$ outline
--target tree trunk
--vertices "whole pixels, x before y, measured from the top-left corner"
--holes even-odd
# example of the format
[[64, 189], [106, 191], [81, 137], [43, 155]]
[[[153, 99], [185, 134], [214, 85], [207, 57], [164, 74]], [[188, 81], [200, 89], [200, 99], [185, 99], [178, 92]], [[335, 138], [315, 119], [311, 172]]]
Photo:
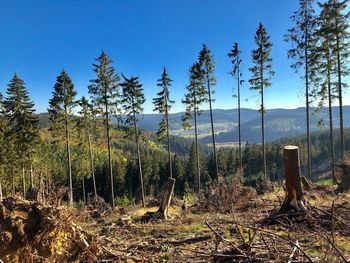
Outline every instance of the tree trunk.
[[[343, 160], [345, 156], [345, 149], [344, 130], [343, 111], [343, 104], [342, 85], [342, 76], [341, 67], [340, 48], [339, 37], [338, 32], [336, 37], [337, 53], [337, 64], [338, 84], [338, 90], [339, 104], [339, 108], [340, 128], [340, 137], [341, 155], [341, 159]], [[336, 27], [338, 27], [337, 24]]]
[[212, 108], [211, 90], [210, 84], [209, 81], [209, 77], [207, 74], [207, 84], [209, 100], [210, 113], [211, 125], [212, 138], [213, 148], [213, 155], [215, 166], [215, 172], [216, 180], [218, 180], [219, 173], [218, 168], [217, 158], [216, 149], [215, 136], [213, 115]]
[[170, 205], [172, 196], [173, 194], [175, 182], [175, 179], [173, 178], [168, 178], [168, 180], [166, 188], [162, 198], [158, 212], [163, 219], [167, 220], [168, 214], [168, 209]]
[[3, 197], [2, 187], [1, 180], [0, 182], [0, 201], [2, 201]]
[[286, 195], [286, 198], [280, 210], [280, 212], [284, 213], [289, 212], [305, 212], [306, 210], [303, 202], [304, 200], [302, 189], [300, 171], [299, 148], [296, 146], [285, 146], [283, 151], [285, 168]]
[[261, 90], [261, 124], [262, 142], [262, 150], [263, 168], [263, 173], [266, 178], [266, 180], [270, 180], [269, 179], [267, 176], [266, 156], [265, 149], [265, 131], [264, 112], [264, 75], [263, 71], [264, 67], [262, 60], [261, 59], [260, 72]]
[[33, 171], [33, 166], [31, 163], [30, 170], [30, 187], [33, 188], [34, 188], [34, 184]]
[[90, 162], [92, 177], [93, 181], [93, 185], [94, 195], [96, 199], [97, 197], [97, 193], [96, 184], [94, 168], [94, 163], [92, 150], [91, 141], [91, 137], [89, 133], [88, 135], [89, 151]]
[[[169, 177], [172, 178], [173, 178], [172, 165], [171, 149], [170, 138], [169, 124], [168, 113], [166, 113], [166, 118], [167, 134], [168, 151], [169, 165]], [[167, 104], [166, 107], [167, 108], [168, 108]]]
[[239, 148], [239, 158], [240, 168], [242, 172], [243, 170], [242, 153], [241, 136], [241, 106], [240, 86], [240, 71], [238, 66], [237, 74], [238, 86], [237, 91], [238, 109], [238, 130]]
[[195, 104], [194, 109], [194, 115], [195, 133], [195, 138], [196, 156], [197, 173], [198, 179], [198, 194], [200, 194], [201, 188], [201, 180], [200, 163], [199, 157], [198, 140], [197, 122], [197, 107]]
[[[306, 15], [306, 19], [305, 50], [305, 89], [306, 109], [306, 123], [307, 143], [307, 176], [310, 180], [311, 178], [311, 149], [310, 128], [310, 123], [309, 94], [309, 67], [308, 48], [309, 42], [308, 44], [309, 39], [308, 24], [308, 14], [306, 11], [305, 17]], [[308, 2], [306, 0], [306, 10], [308, 10], [307, 6]]]
[[111, 200], [112, 208], [116, 207], [115, 206], [114, 197], [114, 184], [112, 168], [111, 153], [110, 139], [109, 122], [109, 113], [108, 109], [107, 92], [107, 88], [105, 88], [105, 99], [106, 97], [105, 106], [105, 110], [106, 120], [105, 118], [106, 124], [107, 141], [108, 153], [108, 165], [109, 169], [110, 187]]
[[330, 58], [329, 48], [327, 54], [327, 83], [328, 91], [328, 95], [329, 123], [329, 130], [331, 157], [331, 170], [333, 183], [337, 183], [337, 181], [335, 175], [335, 165], [334, 146], [333, 127], [333, 123], [332, 104], [332, 95], [331, 84], [331, 80], [330, 63], [331, 65]]
[[83, 176], [82, 181], [82, 185], [83, 197], [83, 201], [85, 205], [86, 203], [86, 196], [85, 185], [85, 181]]
[[139, 138], [137, 128], [135, 112], [134, 110], [134, 128], [136, 144], [137, 148], [138, 162], [140, 178], [141, 185], [142, 203], [143, 207], [145, 207], [145, 198], [144, 189], [143, 176], [142, 167], [140, 151], [139, 144]]
[[40, 171], [39, 176], [39, 183], [38, 181], [39, 187], [39, 195], [42, 201], [45, 202], [45, 184], [43, 182], [43, 175], [42, 171]]
[[72, 206], [73, 206], [73, 191], [72, 176], [71, 161], [70, 144], [69, 142], [70, 138], [68, 124], [68, 117], [66, 117], [66, 146], [68, 162], [68, 168], [67, 166], [68, 171], [69, 181], [69, 205]]
[[23, 198], [25, 198], [26, 194], [26, 186], [25, 173], [25, 169], [26, 168], [22, 167], [22, 184]]

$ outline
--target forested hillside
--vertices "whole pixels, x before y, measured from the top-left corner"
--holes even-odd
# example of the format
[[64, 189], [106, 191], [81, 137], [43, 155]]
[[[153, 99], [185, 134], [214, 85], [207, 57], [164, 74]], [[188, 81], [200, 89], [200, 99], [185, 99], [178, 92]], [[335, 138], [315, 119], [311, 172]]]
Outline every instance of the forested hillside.
[[[268, 141], [273, 141], [287, 136], [305, 134], [305, 108], [301, 107], [296, 109], [272, 109], [266, 111], [266, 119], [265, 128]], [[238, 109], [226, 110], [215, 109], [213, 112], [215, 120], [216, 135], [217, 141], [221, 143], [234, 142], [238, 142]], [[242, 140], [257, 143], [261, 141], [260, 129], [261, 128], [259, 110], [247, 109], [242, 108], [241, 111], [241, 120]], [[200, 135], [200, 141], [204, 143], [209, 143], [212, 137], [208, 136], [210, 125], [210, 112], [205, 109], [198, 119], [198, 128]], [[170, 126], [173, 134], [185, 137], [193, 138], [193, 133], [182, 129], [181, 122], [181, 117], [183, 113], [178, 113], [170, 114]], [[328, 112], [324, 107], [321, 111], [317, 112], [317, 108], [310, 108], [311, 112], [316, 112], [311, 116], [310, 125], [311, 131], [318, 131], [327, 128], [328, 122], [324, 120], [324, 127], [320, 127], [319, 123], [321, 119], [327, 120]], [[156, 132], [157, 124], [162, 117], [158, 114], [144, 114], [143, 118], [140, 122], [140, 127], [146, 130]], [[334, 127], [339, 129], [339, 106], [333, 106], [333, 113]], [[344, 106], [343, 110], [345, 115], [350, 115], [350, 106]], [[350, 127], [350, 120], [345, 118], [344, 123], [344, 127]]]

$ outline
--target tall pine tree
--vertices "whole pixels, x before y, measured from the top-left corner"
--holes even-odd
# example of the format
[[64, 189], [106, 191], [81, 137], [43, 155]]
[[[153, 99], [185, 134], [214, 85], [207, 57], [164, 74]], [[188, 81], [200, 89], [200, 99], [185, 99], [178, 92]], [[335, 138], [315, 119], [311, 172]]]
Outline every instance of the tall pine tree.
[[308, 178], [311, 178], [311, 150], [310, 127], [310, 86], [315, 80], [315, 45], [317, 40], [315, 37], [315, 33], [317, 22], [313, 5], [316, 0], [299, 0], [299, 9], [292, 15], [291, 19], [294, 23], [294, 27], [288, 30], [285, 40], [292, 43], [292, 48], [288, 50], [288, 57], [296, 61], [290, 66], [298, 72], [303, 69], [301, 75], [305, 82], [306, 125], [307, 143], [307, 174]]
[[185, 105], [186, 109], [185, 114], [182, 116], [183, 126], [186, 129], [190, 129], [191, 125], [190, 120], [194, 119], [195, 148], [196, 158], [196, 162], [197, 170], [196, 168], [197, 176], [197, 183], [198, 181], [197, 190], [199, 194], [201, 190], [201, 176], [200, 161], [198, 145], [198, 139], [197, 118], [201, 113], [200, 106], [207, 101], [207, 94], [203, 84], [203, 80], [201, 71], [199, 63], [194, 63], [191, 67], [189, 71], [189, 85], [185, 88], [187, 88], [187, 92], [184, 99], [182, 101]]
[[214, 123], [212, 106], [212, 102], [214, 102], [214, 99], [212, 99], [212, 96], [215, 92], [214, 88], [216, 84], [215, 69], [214, 60], [212, 55], [206, 44], [203, 44], [203, 47], [199, 55], [199, 63], [203, 80], [203, 84], [206, 88], [208, 97], [211, 125], [212, 140], [213, 148], [213, 157], [215, 168], [215, 179], [217, 180], [219, 175], [218, 164], [217, 160], [216, 147], [215, 136]]
[[115, 113], [119, 111], [120, 107], [120, 100], [119, 83], [120, 79], [115, 69], [112, 65], [112, 61], [103, 50], [101, 54], [97, 60], [97, 64], [93, 64], [94, 70], [96, 74], [96, 79], [90, 80], [91, 84], [89, 87], [89, 91], [91, 98], [91, 102], [94, 108], [94, 113], [100, 116], [104, 117], [105, 121], [104, 123], [106, 131], [106, 135], [108, 151], [108, 170], [109, 178], [110, 194], [112, 207], [114, 207], [114, 182], [112, 166], [111, 148], [110, 127], [110, 115]]
[[323, 107], [324, 102], [328, 100], [329, 122], [330, 155], [332, 178], [334, 183], [336, 182], [335, 171], [335, 157], [334, 146], [333, 123], [333, 115], [332, 106], [334, 97], [334, 93], [335, 89], [334, 87], [333, 76], [336, 71], [335, 70], [337, 61], [335, 56], [333, 56], [333, 50], [335, 49], [336, 43], [335, 39], [331, 36], [334, 29], [334, 22], [332, 18], [332, 0], [324, 3], [319, 3], [321, 11], [319, 18], [319, 22], [320, 26], [318, 30], [317, 35], [319, 38], [318, 55], [319, 59], [318, 63], [318, 70], [321, 77], [321, 83], [319, 93], [320, 98], [319, 107]]
[[[24, 175], [25, 168], [26, 169], [32, 164], [36, 146], [38, 143], [38, 119], [35, 115], [34, 103], [30, 99], [24, 82], [16, 73], [8, 85], [6, 100], [4, 100], [4, 107], [8, 128], [6, 136], [10, 145], [11, 143], [13, 147], [8, 154], [13, 156], [8, 158], [11, 160], [11, 165], [13, 169], [22, 170]], [[15, 180], [13, 170], [12, 172], [12, 182], [13, 194], [15, 187]], [[25, 191], [25, 187], [23, 187], [23, 191]]]
[[344, 159], [345, 155], [344, 125], [343, 108], [343, 95], [344, 89], [349, 86], [343, 81], [345, 77], [349, 76], [350, 72], [349, 62], [350, 58], [350, 40], [349, 23], [349, 19], [350, 13], [346, 10], [348, 10], [348, 4], [350, 0], [345, 0], [341, 1], [337, 0], [330, 0], [331, 2], [330, 18], [332, 19], [333, 24], [331, 33], [332, 35], [332, 39], [335, 39], [334, 54], [336, 56], [336, 60], [337, 68], [336, 66], [337, 82], [337, 92], [339, 103], [340, 132], [341, 158]]
[[159, 124], [159, 128], [157, 134], [158, 139], [163, 140], [166, 136], [167, 140], [168, 151], [169, 165], [169, 175], [171, 179], [173, 177], [172, 172], [172, 160], [171, 149], [170, 138], [169, 119], [169, 115], [172, 104], [174, 104], [174, 100], [170, 100], [170, 95], [169, 88], [171, 85], [172, 80], [169, 77], [165, 67], [164, 68], [161, 77], [158, 81], [157, 86], [161, 88], [161, 92], [157, 93], [157, 97], [153, 99], [154, 111], [158, 111], [159, 113], [163, 115], [163, 119]]
[[77, 93], [74, 88], [74, 84], [65, 70], [62, 70], [61, 74], [57, 78], [56, 82], [54, 86], [54, 90], [52, 93], [52, 97], [49, 102], [49, 107], [48, 111], [50, 115], [50, 119], [52, 123], [51, 130], [59, 136], [64, 134], [66, 143], [67, 165], [67, 173], [69, 180], [69, 202], [72, 207], [73, 203], [73, 190], [72, 167], [71, 160], [70, 137], [73, 123], [71, 117], [73, 115], [76, 104], [75, 97]]
[[137, 127], [138, 117], [143, 114], [143, 106], [145, 99], [142, 86], [139, 82], [139, 78], [131, 76], [130, 78], [127, 78], [123, 75], [124, 82], [120, 84], [123, 89], [123, 93], [122, 104], [124, 109], [125, 119], [125, 123], [134, 126], [134, 131], [135, 139], [137, 150], [138, 161], [140, 180], [141, 185], [142, 203], [145, 208], [145, 198], [143, 177], [142, 168], [141, 156], [139, 142], [139, 135]]
[[260, 111], [261, 115], [261, 123], [262, 145], [263, 172], [264, 176], [268, 178], [267, 175], [266, 159], [265, 146], [265, 127], [264, 116], [265, 112], [264, 97], [264, 92], [265, 88], [271, 86], [271, 80], [274, 74], [272, 67], [272, 63], [271, 52], [272, 45], [270, 41], [270, 37], [267, 33], [265, 27], [260, 23], [256, 32], [255, 38], [256, 48], [252, 50], [252, 58], [253, 66], [249, 69], [253, 75], [249, 81], [252, 90], [256, 90], [259, 91], [261, 99]]
[[237, 81], [237, 95], [238, 115], [238, 132], [239, 146], [238, 150], [239, 154], [239, 161], [240, 169], [243, 170], [242, 159], [242, 155], [241, 134], [241, 84], [243, 83], [241, 69], [240, 71], [240, 66], [242, 61], [241, 56], [241, 52], [239, 48], [238, 43], [235, 43], [232, 50], [228, 54], [229, 58], [231, 58], [232, 67], [231, 74]]

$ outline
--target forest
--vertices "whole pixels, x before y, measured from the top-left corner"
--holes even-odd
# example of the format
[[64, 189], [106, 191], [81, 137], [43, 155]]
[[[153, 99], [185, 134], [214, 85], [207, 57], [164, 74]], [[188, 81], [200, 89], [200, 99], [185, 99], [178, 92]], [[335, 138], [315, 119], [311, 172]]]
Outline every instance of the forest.
[[[216, 61], [208, 45], [204, 43], [198, 53], [198, 59], [189, 65], [186, 91], [181, 102], [184, 109], [180, 125], [191, 137], [184, 138], [171, 133], [171, 111], [175, 102], [172, 96], [175, 83], [166, 67], [160, 68], [153, 98], [146, 98], [142, 81], [138, 76], [123, 74], [104, 49], [92, 63], [91, 70], [95, 75], [86, 90], [89, 95], [80, 97], [68, 70], [62, 69], [56, 78], [46, 112], [38, 113], [20, 73], [14, 75], [0, 95], [0, 236], [0, 262], [350, 262], [350, 160], [348, 155], [350, 146], [350, 129], [344, 126], [343, 97], [348, 87], [350, 50], [349, 17], [349, 0], [299, 0], [299, 9], [291, 14], [292, 28], [287, 29], [284, 37], [290, 48], [287, 53], [291, 66], [304, 85], [302, 91], [305, 101], [305, 134], [267, 141], [265, 131], [266, 111], [266, 90], [273, 85], [275, 72], [271, 52], [274, 46], [268, 31], [262, 22], [258, 24], [255, 35], [251, 37], [255, 47], [251, 51], [250, 76], [243, 76], [241, 45], [233, 41], [232, 49], [227, 51], [227, 61]], [[234, 146], [221, 148], [216, 140], [214, 107], [216, 83], [215, 64], [230, 64], [234, 90], [227, 90], [238, 109], [237, 124]], [[241, 88], [246, 86], [259, 97], [259, 143], [242, 140], [241, 119]], [[155, 132], [140, 128], [146, 99], [152, 101], [154, 109], [162, 118]], [[206, 145], [201, 140], [198, 125], [204, 109], [208, 109], [210, 125]], [[310, 118], [318, 118], [319, 131], [310, 131]], [[338, 105], [339, 125], [333, 122], [334, 105]], [[318, 114], [326, 109], [328, 116]]]

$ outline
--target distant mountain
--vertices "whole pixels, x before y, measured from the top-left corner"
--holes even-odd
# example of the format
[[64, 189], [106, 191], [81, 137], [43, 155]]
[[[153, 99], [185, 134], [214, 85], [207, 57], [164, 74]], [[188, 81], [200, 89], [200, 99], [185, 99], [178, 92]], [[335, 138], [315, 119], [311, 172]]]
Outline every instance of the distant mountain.
[[[265, 117], [265, 126], [266, 140], [271, 141], [288, 136], [297, 135], [302, 134], [306, 132], [305, 119], [305, 108], [301, 107], [296, 109], [275, 109], [267, 110]], [[217, 109], [213, 111], [215, 123], [216, 137], [217, 142], [221, 143], [234, 142], [238, 142], [237, 121], [238, 109], [224, 110]], [[241, 109], [242, 131], [242, 141], [260, 142], [261, 138], [261, 115], [257, 110], [247, 109]], [[205, 110], [198, 119], [199, 132], [202, 143], [211, 143], [210, 130], [210, 118], [209, 111]], [[171, 114], [171, 124], [172, 134], [183, 137], [193, 137], [193, 131], [184, 131], [181, 126], [181, 118], [183, 112]], [[157, 130], [161, 117], [159, 114], [145, 114], [143, 120], [140, 120], [139, 127], [153, 132]], [[328, 109], [325, 108], [316, 116], [311, 115], [311, 131], [317, 131], [321, 129], [318, 126], [319, 120], [323, 118], [326, 126], [328, 125]], [[346, 117], [350, 115], [350, 106], [344, 106], [344, 123], [345, 127], [350, 127], [350, 118]], [[334, 128], [339, 127], [339, 107], [333, 107]], [[315, 108], [311, 108], [310, 112], [314, 112]]]

